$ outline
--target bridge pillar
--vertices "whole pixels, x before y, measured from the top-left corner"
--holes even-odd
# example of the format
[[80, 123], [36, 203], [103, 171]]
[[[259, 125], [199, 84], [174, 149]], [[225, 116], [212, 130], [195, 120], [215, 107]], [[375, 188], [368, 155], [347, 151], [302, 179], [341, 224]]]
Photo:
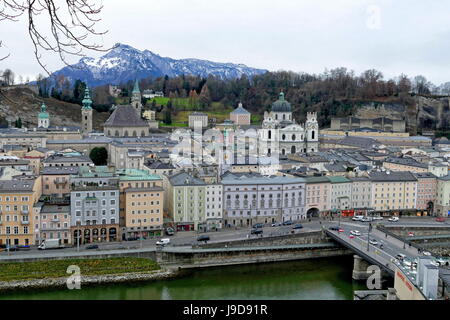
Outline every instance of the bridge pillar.
[[353, 270], [352, 277], [355, 280], [364, 280], [368, 279], [371, 274], [367, 272], [367, 268], [371, 265], [369, 263], [359, 256], [358, 255], [354, 255], [354, 266]]

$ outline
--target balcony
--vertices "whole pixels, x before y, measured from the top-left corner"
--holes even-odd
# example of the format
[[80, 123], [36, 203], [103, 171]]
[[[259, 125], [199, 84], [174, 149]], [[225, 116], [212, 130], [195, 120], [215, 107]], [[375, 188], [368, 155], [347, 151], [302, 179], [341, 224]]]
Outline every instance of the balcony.
[[24, 225], [28, 225], [31, 223], [28, 221], [21, 221], [21, 224]]
[[60, 221], [59, 218], [54, 218], [50, 220], [52, 221], [50, 222], [56, 222], [56, 223]]
[[21, 210], [21, 214], [24, 215], [29, 215], [29, 210]]

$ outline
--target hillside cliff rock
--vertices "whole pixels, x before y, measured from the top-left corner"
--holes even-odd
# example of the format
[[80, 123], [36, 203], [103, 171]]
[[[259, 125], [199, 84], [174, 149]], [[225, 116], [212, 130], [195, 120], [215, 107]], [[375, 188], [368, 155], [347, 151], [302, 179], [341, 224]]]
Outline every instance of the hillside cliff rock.
[[[20, 117], [24, 127], [32, 128], [37, 126], [38, 116], [42, 102], [45, 102], [48, 111], [50, 115], [50, 126], [73, 126], [80, 127], [81, 117], [81, 106], [74, 104], [64, 102], [51, 98], [42, 98], [38, 96], [32, 88], [16, 87], [18, 88], [0, 88], [0, 117], [5, 125], [6, 121], [13, 124]], [[100, 113], [94, 110], [93, 115], [93, 124], [94, 130], [103, 130], [103, 125], [110, 113]]]

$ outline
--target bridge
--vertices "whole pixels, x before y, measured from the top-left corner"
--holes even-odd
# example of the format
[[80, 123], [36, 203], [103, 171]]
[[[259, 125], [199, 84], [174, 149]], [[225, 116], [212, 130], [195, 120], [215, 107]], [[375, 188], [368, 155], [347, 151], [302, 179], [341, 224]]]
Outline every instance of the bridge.
[[[340, 231], [327, 229], [325, 233], [336, 242], [349, 249], [355, 254], [355, 261], [353, 273], [354, 280], [360, 280], [368, 278], [372, 273], [366, 271], [369, 264], [380, 266], [378, 267], [386, 274], [400, 278], [408, 286], [410, 291], [415, 293], [419, 299], [426, 299], [430, 296], [425, 293], [423, 288], [418, 286], [418, 280], [421, 276], [417, 274], [417, 269], [412, 267], [414, 262], [420, 263], [418, 258], [423, 256], [420, 252], [418, 247], [411, 243], [409, 238], [406, 240], [400, 237], [387, 232], [383, 232], [383, 227], [379, 230], [375, 228], [371, 228], [367, 225], [350, 223], [344, 223]], [[396, 257], [397, 253], [405, 255], [404, 261], [399, 261]], [[360, 232], [360, 236], [351, 236], [351, 230], [355, 230]], [[435, 257], [427, 256], [428, 261], [433, 262], [437, 266]], [[379, 243], [375, 245], [370, 244], [369, 240], [375, 240]], [[383, 244], [382, 250], [379, 244]], [[441, 268], [440, 275], [444, 269]], [[443, 279], [441, 274], [441, 281]]]

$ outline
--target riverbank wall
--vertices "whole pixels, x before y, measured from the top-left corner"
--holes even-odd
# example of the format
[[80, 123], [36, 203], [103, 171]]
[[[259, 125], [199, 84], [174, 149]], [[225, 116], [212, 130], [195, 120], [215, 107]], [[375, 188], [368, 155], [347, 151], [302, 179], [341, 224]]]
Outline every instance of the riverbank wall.
[[[179, 276], [180, 271], [163, 269], [144, 273], [132, 273], [91, 276], [80, 276], [80, 284], [81, 288], [84, 286], [118, 283], [126, 283], [144, 281], [154, 281], [171, 279]], [[32, 290], [37, 289], [60, 288], [67, 288], [68, 277], [63, 277], [59, 278], [35, 279], [30, 280], [10, 281], [0, 281], [0, 293], [17, 290]]]

